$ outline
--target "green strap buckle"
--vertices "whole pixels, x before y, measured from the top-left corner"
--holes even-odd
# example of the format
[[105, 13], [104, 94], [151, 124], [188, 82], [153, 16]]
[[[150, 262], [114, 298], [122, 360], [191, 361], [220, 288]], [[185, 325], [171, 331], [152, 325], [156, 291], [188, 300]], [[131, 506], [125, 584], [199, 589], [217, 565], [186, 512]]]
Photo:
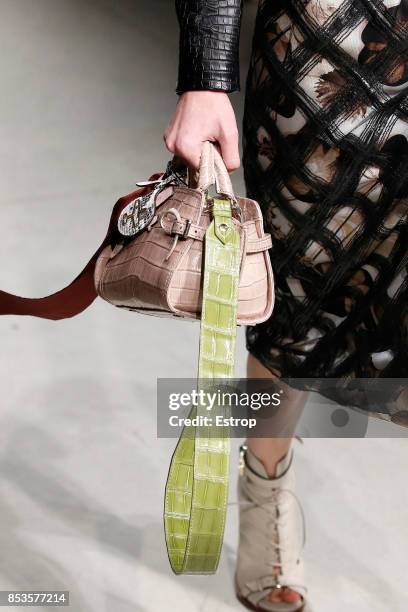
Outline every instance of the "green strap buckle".
[[[171, 567], [176, 574], [188, 573], [203, 574], [214, 573], [218, 566], [223, 540], [228, 494], [230, 443], [229, 431], [224, 427], [218, 427], [214, 424], [206, 426], [199, 425], [184, 428], [172, 457], [165, 490], [164, 521], [167, 550]], [[240, 235], [232, 220], [231, 204], [229, 200], [214, 199], [212, 207], [213, 218], [205, 236], [205, 252], [198, 376], [200, 389], [212, 390], [212, 380], [219, 378], [232, 378], [234, 370], [240, 262]], [[192, 407], [189, 417], [208, 416], [207, 406], [203, 403]], [[217, 413], [227, 418], [230, 414], [230, 405], [217, 406]]]

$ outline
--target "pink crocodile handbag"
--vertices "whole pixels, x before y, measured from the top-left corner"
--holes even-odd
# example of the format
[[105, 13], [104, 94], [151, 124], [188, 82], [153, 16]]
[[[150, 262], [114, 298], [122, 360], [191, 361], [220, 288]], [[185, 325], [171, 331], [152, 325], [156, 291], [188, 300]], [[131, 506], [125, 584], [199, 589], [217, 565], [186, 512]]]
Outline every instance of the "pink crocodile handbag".
[[214, 185], [218, 197], [231, 201], [235, 222], [240, 234], [241, 254], [237, 324], [247, 325], [262, 322], [270, 317], [274, 304], [274, 280], [268, 250], [272, 244], [270, 235], [264, 233], [262, 216], [259, 206], [254, 200], [235, 196], [229, 175], [218, 151], [209, 141], [203, 147], [200, 169], [195, 178], [174, 170], [174, 160], [168, 164], [167, 172], [153, 175], [149, 181], [137, 184], [143, 188], [118, 200], [113, 209], [107, 233], [101, 245], [80, 274], [64, 289], [42, 298], [27, 298], [0, 291], [0, 314], [13, 314], [28, 315], [57, 320], [75, 316], [87, 308], [98, 295], [114, 305], [143, 313], [194, 319], [200, 318], [202, 295], [202, 271], [204, 236], [211, 219], [211, 197], [208, 190]]
[[268, 250], [272, 244], [270, 235], [264, 233], [262, 215], [258, 204], [253, 200], [235, 196], [229, 175], [222, 159], [216, 148], [208, 140], [203, 147], [197, 188], [192, 188], [178, 182], [171, 177], [157, 182], [155, 190], [146, 197], [133, 200], [122, 212], [117, 225], [124, 235], [138, 232], [142, 206], [145, 212], [151, 206], [151, 219], [145, 230], [129, 241], [106, 246], [98, 258], [95, 270], [95, 288], [100, 297], [119, 307], [154, 315], [199, 318], [202, 299], [201, 287], [203, 255], [203, 241], [206, 230], [211, 220], [211, 199], [208, 195], [208, 190], [213, 184], [219, 197], [231, 199], [235, 223], [239, 230], [241, 239], [241, 259], [238, 306], [238, 323], [243, 325], [259, 323], [269, 318], [273, 308], [274, 295], [273, 276]]

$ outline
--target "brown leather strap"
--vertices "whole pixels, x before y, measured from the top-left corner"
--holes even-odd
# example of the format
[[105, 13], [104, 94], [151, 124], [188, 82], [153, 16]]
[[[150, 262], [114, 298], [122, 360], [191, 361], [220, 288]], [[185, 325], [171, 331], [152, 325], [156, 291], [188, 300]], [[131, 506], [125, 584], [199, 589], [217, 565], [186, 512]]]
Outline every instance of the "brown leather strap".
[[[83, 270], [68, 286], [53, 294], [39, 298], [26, 298], [14, 295], [0, 290], [0, 315], [29, 315], [54, 320], [58, 320], [72, 317], [82, 312], [94, 301], [97, 296], [94, 284], [94, 271], [97, 258], [103, 249], [118, 237], [117, 224], [119, 216], [124, 207], [134, 199], [150, 191], [152, 187], [147, 187], [133, 192], [119, 199], [114, 206], [106, 236], [102, 243]], [[155, 174], [148, 180], [155, 180], [162, 174]]]

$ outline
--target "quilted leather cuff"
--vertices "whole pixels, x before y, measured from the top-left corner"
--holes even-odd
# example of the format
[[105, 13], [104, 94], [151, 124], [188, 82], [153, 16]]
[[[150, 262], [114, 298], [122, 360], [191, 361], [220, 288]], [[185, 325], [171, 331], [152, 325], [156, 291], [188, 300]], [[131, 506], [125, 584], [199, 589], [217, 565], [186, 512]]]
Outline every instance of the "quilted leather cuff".
[[180, 46], [178, 79], [176, 91], [179, 94], [191, 90], [219, 90], [227, 92], [238, 91], [240, 87], [239, 66], [239, 43], [242, 7], [242, 0], [176, 0], [177, 14], [180, 26]]

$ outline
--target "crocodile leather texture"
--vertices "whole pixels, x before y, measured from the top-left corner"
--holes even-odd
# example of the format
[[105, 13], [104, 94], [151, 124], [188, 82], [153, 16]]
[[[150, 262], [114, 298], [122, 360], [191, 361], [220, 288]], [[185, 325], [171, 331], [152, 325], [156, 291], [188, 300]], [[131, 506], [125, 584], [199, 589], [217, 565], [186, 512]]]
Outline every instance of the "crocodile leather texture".
[[[164, 518], [167, 548], [171, 567], [175, 573], [213, 573], [217, 569], [221, 552], [226, 515], [228, 492], [230, 441], [227, 429], [210, 424], [185, 427], [173, 455], [166, 485]], [[213, 219], [206, 232], [205, 239], [205, 257], [203, 279], [203, 295], [198, 376], [200, 389], [206, 388], [205, 381], [233, 376], [236, 335], [237, 306], [241, 252], [240, 245], [240, 233], [232, 220], [230, 200], [216, 200], [213, 205]], [[208, 416], [205, 403], [192, 408], [191, 418]], [[229, 417], [229, 406], [219, 406], [216, 413]]]
[[[211, 201], [201, 189], [194, 189], [184, 186], [167, 187], [158, 197], [156, 204], [156, 218], [149, 228], [127, 243], [106, 246], [98, 257], [94, 276], [96, 292], [105, 300], [117, 306], [147, 314], [155, 314], [159, 316], [176, 316], [199, 319], [201, 314], [202, 290], [203, 237], [212, 220]], [[262, 216], [258, 204], [253, 200], [237, 197], [234, 202], [240, 209], [239, 219], [234, 216], [232, 221], [240, 232], [241, 252], [238, 304], [238, 323], [244, 325], [259, 323], [270, 318], [274, 303], [274, 286], [272, 269], [268, 250], [271, 245], [270, 236], [264, 233]], [[219, 155], [215, 148], [208, 141], [200, 172], [205, 177], [214, 177], [219, 170], [220, 157], [214, 171], [208, 168], [208, 160], [216, 160]], [[229, 192], [232, 188], [231, 183], [221, 176], [219, 182]], [[216, 155], [210, 154], [212, 148]]]
[[179, 70], [176, 92], [180, 94], [189, 90], [219, 90], [230, 92], [240, 90], [239, 65], [239, 43], [242, 7], [242, 0], [176, 0], [176, 7], [180, 28]]
[[203, 286], [203, 302], [201, 324], [199, 366], [198, 379], [232, 377], [234, 372], [234, 363], [238, 297], [241, 253], [240, 244], [240, 233], [232, 218], [230, 201], [215, 199], [212, 210], [213, 219], [207, 230], [205, 238], [205, 256]]

